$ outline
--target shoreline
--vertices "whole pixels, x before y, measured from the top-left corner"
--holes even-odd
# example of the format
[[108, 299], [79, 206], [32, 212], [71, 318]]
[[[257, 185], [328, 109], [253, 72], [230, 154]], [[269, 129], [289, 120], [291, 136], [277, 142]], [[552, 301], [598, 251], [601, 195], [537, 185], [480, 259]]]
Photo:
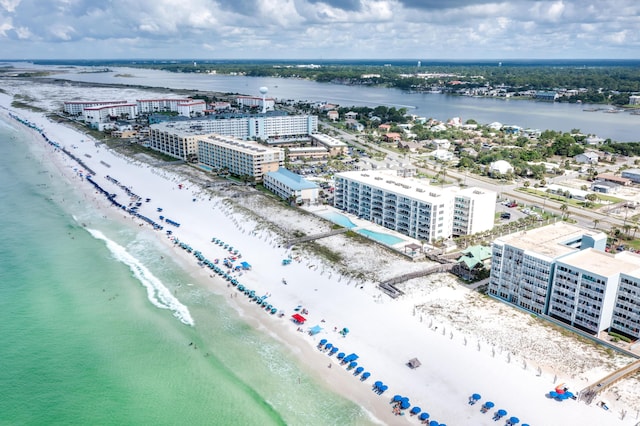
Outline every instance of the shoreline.
[[[312, 272], [307, 263], [315, 261], [305, 254], [302, 262], [283, 267], [278, 262], [288, 251], [278, 246], [278, 236], [263, 229], [254, 236], [249, 235], [260, 224], [236, 211], [225, 215], [220, 201], [216, 204], [207, 200], [208, 194], [190, 184], [188, 190], [177, 190], [171, 180], [158, 181], [143, 163], [129, 164], [119, 155], [105, 160], [106, 147], [100, 147], [100, 157], [86, 141], [77, 145], [86, 153], [91, 152], [93, 162], [102, 160], [112, 165], [108, 171], [125, 183], [135, 181], [135, 187], [142, 186], [139, 195], [145, 196], [154, 191], [153, 199], [172, 200], [171, 216], [188, 218], [175, 233], [211, 258], [222, 254], [219, 247], [212, 246], [209, 240], [214, 235], [230, 241], [235, 238], [248, 246], [238, 247], [255, 269], [240, 277], [247, 285], [273, 295], [274, 300], [288, 312], [282, 320], [269, 316], [270, 320], [261, 321], [265, 314], [254, 307], [246, 307], [244, 302], [228, 301], [231, 306], [252, 318], [252, 326], [265, 327], [271, 335], [282, 339], [289, 350], [311, 371], [335, 392], [344, 395], [386, 423], [398, 422], [400, 418], [392, 415], [388, 402], [394, 393], [405, 394], [414, 402], [432, 413], [432, 418], [455, 424], [494, 424], [488, 415], [483, 416], [466, 404], [467, 395], [475, 391], [505, 401], [505, 408], [525, 421], [544, 424], [544, 419], [583, 418], [600, 419], [604, 410], [579, 404], [570, 406], [563, 404], [566, 412], [579, 411], [580, 417], [565, 417], [553, 401], [545, 401], [543, 394], [555, 385], [546, 374], [542, 385], [531, 372], [476, 349], [476, 341], [469, 337], [469, 346], [461, 342], [461, 332], [444, 325], [429, 327], [411, 314], [411, 300], [395, 302], [380, 297], [372, 281], [364, 283], [362, 289], [338, 281], [340, 274], [324, 264]], [[371, 365], [372, 377], [364, 384], [333, 366], [330, 373], [334, 380], [328, 380], [328, 357], [315, 349], [318, 339], [323, 336], [361, 355], [363, 365]], [[329, 326], [349, 325], [351, 332], [345, 339], [329, 331], [313, 337], [295, 331], [296, 327], [287, 320], [294, 306], [302, 304], [310, 310], [309, 326], [326, 319]], [[17, 115], [35, 117], [46, 121], [47, 133], [50, 127], [77, 140], [88, 137], [61, 125], [48, 122], [39, 114], [17, 111]], [[378, 378], [389, 383], [390, 389], [384, 396], [377, 396], [368, 388]], [[494, 373], [513, 389], [494, 392], [488, 378]], [[411, 371], [403, 364], [417, 354], [424, 366]], [[224, 282], [217, 278], [209, 281], [207, 287], [225, 294]], [[221, 229], [203, 235], [204, 224], [212, 222], [215, 216]], [[192, 257], [193, 266], [186, 273], [208, 280]], [[541, 401], [532, 411], [520, 399]], [[465, 289], [446, 286], [443, 291], [465, 293]], [[279, 275], [285, 275], [290, 285], [283, 287]], [[185, 253], [180, 256], [187, 265], [190, 256]], [[516, 398], [508, 396], [516, 390], [523, 395]], [[455, 339], [442, 332], [446, 329], [455, 334]], [[335, 237], [334, 244], [341, 244], [345, 239]], [[171, 245], [167, 237], [155, 235]], [[549, 410], [548, 418], [538, 411]], [[581, 386], [578, 382], [566, 376], [577, 387]], [[485, 367], [488, 372], [473, 371]], [[403, 419], [418, 422], [407, 415]], [[310, 357], [317, 361], [305, 363]], [[170, 190], [162, 191], [158, 184]], [[66, 139], [65, 146], [74, 142]]]

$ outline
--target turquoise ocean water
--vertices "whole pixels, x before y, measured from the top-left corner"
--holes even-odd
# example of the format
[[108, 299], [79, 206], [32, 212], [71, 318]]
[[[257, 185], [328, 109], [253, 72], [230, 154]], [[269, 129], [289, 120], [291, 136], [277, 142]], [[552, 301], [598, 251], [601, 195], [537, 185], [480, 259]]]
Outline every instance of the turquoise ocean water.
[[[95, 425], [185, 425], [352, 425], [369, 424], [368, 418], [356, 405], [328, 391], [310, 377], [277, 342], [246, 325], [220, 297], [191, 282], [187, 274], [168, 260], [167, 249], [133, 227], [108, 221], [47, 162], [49, 151], [40, 141], [33, 143], [21, 124], [0, 118], [0, 222], [2, 229], [0, 255], [0, 425], [90, 424]], [[181, 304], [163, 310], [163, 294], [176, 294]], [[186, 325], [192, 317], [194, 326]]]

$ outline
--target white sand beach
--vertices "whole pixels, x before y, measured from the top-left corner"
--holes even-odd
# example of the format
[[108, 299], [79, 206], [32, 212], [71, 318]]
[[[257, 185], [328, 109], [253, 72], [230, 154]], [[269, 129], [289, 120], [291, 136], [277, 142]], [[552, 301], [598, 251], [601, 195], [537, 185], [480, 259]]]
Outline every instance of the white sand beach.
[[[554, 330], [541, 321], [466, 288], [453, 277], [442, 273], [401, 284], [405, 294], [394, 301], [376, 288], [379, 280], [426, 267], [424, 263], [415, 263], [374, 244], [336, 235], [315, 242], [341, 255], [341, 261], [331, 264], [298, 247], [286, 248], [286, 237], [297, 231], [310, 235], [331, 230], [331, 224], [310, 214], [282, 206], [253, 189], [222, 183], [205, 189], [195, 181], [207, 176], [189, 165], [156, 167], [147, 162], [123, 157], [69, 127], [49, 121], [42, 114], [11, 108], [11, 97], [0, 92], [0, 114], [7, 116], [8, 110], [42, 128], [48, 137], [64, 146], [95, 172], [94, 181], [124, 203], [130, 200], [123, 186], [142, 198], [139, 214], [158, 220], [159, 214], [180, 224], [179, 228], [164, 223], [164, 231], [154, 231], [147, 223], [111, 206], [109, 202], [73, 170], [78, 166], [63, 153], [52, 148], [50, 160], [58, 164], [69, 180], [94, 198], [98, 206], [115, 219], [137, 223], [173, 250], [197, 283], [213, 292], [222, 294], [247, 322], [286, 344], [313, 376], [330, 388], [359, 404], [380, 424], [419, 424], [418, 416], [394, 416], [389, 400], [396, 394], [409, 397], [411, 404], [429, 413], [431, 419], [450, 425], [502, 425], [513, 415], [529, 425], [639, 425], [640, 393], [638, 380], [633, 378], [620, 382], [603, 396], [611, 405], [609, 410], [569, 399], [561, 402], [545, 396], [559, 384], [565, 383], [573, 393], [633, 360]], [[246, 287], [268, 297], [269, 304], [284, 312], [284, 317], [267, 313], [208, 268], [199, 266], [195, 257], [173, 243], [166, 230], [210, 260], [226, 258], [230, 252], [211, 242], [216, 237], [238, 250], [251, 269], [234, 275]], [[325, 338], [342, 352], [359, 354], [358, 364], [372, 375], [364, 383], [335, 359], [315, 347]], [[291, 315], [304, 309], [307, 322], [300, 326], [291, 321]], [[373, 382], [382, 381], [389, 389], [381, 396], [372, 391]], [[505, 409], [508, 415], [499, 421], [491, 420], [496, 409]], [[482, 404], [490, 399], [496, 406], [484, 414], [479, 411]], [[468, 399], [473, 392], [483, 396], [476, 405], [468, 405]], [[411, 358], [419, 358], [421, 366], [412, 370], [406, 364]], [[307, 331], [317, 324], [323, 330], [312, 337]], [[46, 143], [34, 130], [34, 143]], [[337, 332], [346, 327], [350, 330], [345, 337]], [[281, 265], [284, 258], [293, 258], [290, 265]], [[121, 183], [116, 185], [107, 175]]]

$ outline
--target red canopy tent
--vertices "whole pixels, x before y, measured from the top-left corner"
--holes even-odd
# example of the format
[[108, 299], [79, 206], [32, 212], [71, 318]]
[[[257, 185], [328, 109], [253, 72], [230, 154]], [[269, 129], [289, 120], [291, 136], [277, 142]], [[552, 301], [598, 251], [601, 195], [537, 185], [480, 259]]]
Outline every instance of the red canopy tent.
[[301, 315], [297, 313], [293, 315], [292, 314], [292, 319], [293, 318], [295, 322], [302, 324], [306, 321], [306, 318]]

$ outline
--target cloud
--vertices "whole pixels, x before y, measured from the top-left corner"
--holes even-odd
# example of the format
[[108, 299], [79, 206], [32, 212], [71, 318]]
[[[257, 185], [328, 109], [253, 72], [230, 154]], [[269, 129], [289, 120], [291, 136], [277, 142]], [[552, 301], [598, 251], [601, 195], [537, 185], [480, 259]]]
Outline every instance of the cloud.
[[93, 0], [47, 0], [47, 15], [42, 13], [42, 0], [0, 0], [0, 41], [4, 57], [67, 55], [74, 57], [145, 57], [296, 58], [445, 58], [562, 57], [621, 57], [636, 58], [640, 47], [640, 2], [632, 0], [381, 0], [114, 0], [97, 2]]

